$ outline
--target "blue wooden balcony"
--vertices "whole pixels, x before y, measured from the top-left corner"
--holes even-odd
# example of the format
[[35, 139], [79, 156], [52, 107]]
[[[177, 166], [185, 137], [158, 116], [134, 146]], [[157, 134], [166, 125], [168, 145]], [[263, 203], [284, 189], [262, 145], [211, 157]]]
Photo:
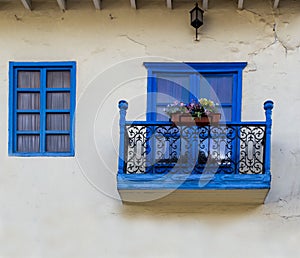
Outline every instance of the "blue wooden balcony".
[[194, 125], [176, 125], [171, 122], [126, 121], [126, 111], [129, 104], [125, 101], [119, 101], [120, 113], [120, 133], [119, 162], [117, 178], [118, 191], [124, 203], [138, 202], [187, 203], [249, 203], [254, 204], [263, 203], [270, 188], [271, 178], [270, 168], [272, 112], [273, 106], [273, 101], [266, 101], [264, 105], [266, 120], [234, 123], [220, 123], [213, 125], [198, 126]]

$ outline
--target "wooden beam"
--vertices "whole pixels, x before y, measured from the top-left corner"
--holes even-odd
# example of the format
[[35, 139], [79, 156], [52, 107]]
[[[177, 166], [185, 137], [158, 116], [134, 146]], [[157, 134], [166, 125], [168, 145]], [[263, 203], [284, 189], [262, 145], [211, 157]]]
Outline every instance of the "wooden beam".
[[101, 0], [93, 0], [94, 5], [97, 10], [100, 10], [101, 8]]
[[238, 9], [243, 9], [244, 0], [238, 0]]
[[278, 8], [279, 4], [279, 1], [281, 0], [275, 0], [274, 3], [273, 9], [274, 7], [274, 9]]
[[31, 0], [21, 0], [22, 3], [25, 8], [29, 10], [32, 10]]
[[166, 0], [167, 4], [167, 8], [172, 9], [173, 8], [172, 5], [172, 0]]
[[202, 8], [205, 10], [209, 9], [208, 8], [208, 0], [203, 0], [202, 4]]
[[65, 11], [66, 9], [66, 0], [57, 0], [57, 2], [61, 10]]
[[137, 9], [136, 0], [130, 0], [131, 6], [132, 8]]

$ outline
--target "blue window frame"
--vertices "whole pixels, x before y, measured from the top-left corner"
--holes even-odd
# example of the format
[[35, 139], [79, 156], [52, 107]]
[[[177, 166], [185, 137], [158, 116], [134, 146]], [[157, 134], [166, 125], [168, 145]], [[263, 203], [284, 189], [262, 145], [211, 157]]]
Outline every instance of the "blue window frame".
[[239, 122], [241, 118], [242, 92], [242, 71], [247, 64], [246, 62], [210, 63], [164, 63], [146, 62], [144, 64], [148, 71], [147, 106], [147, 120], [154, 121], [161, 121], [168, 120], [168, 117], [164, 114], [163, 110], [166, 105], [175, 101], [189, 102], [193, 99], [206, 98], [211, 99], [221, 105], [222, 117], [223, 121]]
[[9, 155], [24, 156], [74, 156], [74, 128], [73, 123], [74, 119], [76, 96], [76, 62], [9, 62]]
[[[241, 122], [242, 92], [242, 71], [247, 64], [244, 62], [228, 63], [143, 63], [148, 70], [147, 95], [147, 121], [168, 121], [169, 117], [165, 114], [164, 109], [167, 105], [176, 101], [180, 101], [187, 103], [194, 99], [207, 98], [212, 100], [220, 105], [221, 118], [221, 122]], [[203, 156], [207, 159], [211, 151], [212, 153], [210, 141], [203, 143], [204, 148], [199, 151], [198, 146], [194, 145], [192, 154], [193, 158]], [[238, 140], [228, 144], [231, 150], [227, 152], [227, 157], [225, 157], [226, 150], [222, 151], [220, 155], [223, 160], [226, 158], [230, 160], [238, 154], [239, 144]], [[190, 145], [186, 143], [180, 144], [172, 151], [178, 156], [180, 156], [180, 152], [185, 153], [185, 147]], [[166, 141], [166, 150], [164, 154], [166, 160], [170, 159], [168, 149], [168, 141]], [[151, 149], [154, 150], [157, 143], [153, 139]], [[156, 157], [148, 156], [151, 161]], [[155, 163], [160, 163], [156, 159]]]

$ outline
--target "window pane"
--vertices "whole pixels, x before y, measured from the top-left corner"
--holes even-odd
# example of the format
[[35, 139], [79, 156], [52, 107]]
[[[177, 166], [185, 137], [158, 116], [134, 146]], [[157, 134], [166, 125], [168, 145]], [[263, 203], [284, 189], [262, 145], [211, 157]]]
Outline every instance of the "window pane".
[[17, 122], [18, 126], [17, 129], [20, 130], [28, 131], [33, 131], [40, 130], [40, 115], [38, 114], [18, 114], [18, 119], [17, 117], [18, 124]]
[[204, 97], [213, 100], [214, 102], [221, 103], [232, 103], [233, 78], [233, 75], [221, 75], [203, 74], [205, 75], [201, 76], [200, 83], [200, 97]]
[[48, 71], [47, 74], [47, 88], [70, 88], [70, 71]]
[[157, 114], [156, 112], [157, 121], [169, 121], [169, 117], [164, 111], [165, 106], [157, 106], [157, 112], [156, 110]]
[[70, 130], [70, 114], [47, 114], [47, 124], [46, 129], [49, 130]]
[[167, 103], [165, 104], [173, 103], [175, 100], [185, 102], [185, 103], [189, 102], [189, 94], [190, 96], [189, 87], [190, 89], [189, 82], [189, 75], [182, 76], [160, 75], [158, 76], [161, 77], [157, 79], [157, 102], [160, 103]]
[[40, 88], [40, 72], [38, 71], [19, 71], [18, 74], [18, 88]]
[[46, 138], [46, 151], [49, 152], [69, 152], [70, 150], [70, 136], [68, 135], [47, 135]]
[[18, 109], [33, 110], [40, 109], [40, 94], [38, 93], [18, 93], [18, 101], [17, 105]]
[[219, 111], [224, 113], [221, 114], [221, 121], [231, 121], [232, 117], [232, 108], [230, 107], [223, 107], [222, 110]]
[[39, 135], [18, 135], [17, 140], [17, 151], [20, 152], [38, 152], [40, 151], [40, 147], [39, 146], [40, 144], [40, 140]]
[[47, 93], [47, 109], [69, 109], [70, 107], [70, 93]]

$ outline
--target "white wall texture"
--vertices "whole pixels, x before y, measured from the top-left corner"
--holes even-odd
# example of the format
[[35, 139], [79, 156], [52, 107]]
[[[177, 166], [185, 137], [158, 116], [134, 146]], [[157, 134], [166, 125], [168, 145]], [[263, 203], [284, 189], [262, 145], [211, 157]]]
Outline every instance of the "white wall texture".
[[[193, 6], [190, 1], [174, 0], [174, 10], [169, 10], [164, 5], [164, 1], [138, 1], [138, 10], [131, 9], [128, 1], [103, 1], [103, 10], [96, 12], [91, 1], [68, 1], [68, 11], [60, 11], [56, 1], [33, 1], [33, 12], [25, 10], [20, 1], [5, 1], [0, 3], [0, 118], [0, 257], [221, 257], [300, 257], [299, 243], [300, 237], [300, 176], [299, 172], [300, 158], [300, 99], [299, 73], [300, 69], [300, 3], [292, 0], [281, 0], [279, 10], [273, 10], [271, 1], [245, 1], [245, 10], [238, 10], [235, 1], [216, 0], [210, 2], [210, 8], [205, 14], [205, 24], [200, 31], [200, 42], [194, 42], [194, 30], [190, 27], [188, 12]], [[272, 186], [265, 205], [254, 207], [208, 206], [185, 209], [178, 207], [125, 207], [118, 199], [115, 176], [117, 169], [118, 128], [117, 124], [118, 114], [117, 103], [119, 99], [128, 99], [129, 106], [128, 118], [143, 118], [145, 113], [146, 91], [146, 69], [141, 65], [145, 61], [188, 61], [203, 62], [226, 61], [247, 61], [248, 65], [244, 71], [243, 84], [243, 120], [264, 120], [262, 104], [267, 98], [275, 101], [272, 141]], [[71, 158], [8, 157], [8, 61], [67, 61], [77, 61], [76, 156]]]

